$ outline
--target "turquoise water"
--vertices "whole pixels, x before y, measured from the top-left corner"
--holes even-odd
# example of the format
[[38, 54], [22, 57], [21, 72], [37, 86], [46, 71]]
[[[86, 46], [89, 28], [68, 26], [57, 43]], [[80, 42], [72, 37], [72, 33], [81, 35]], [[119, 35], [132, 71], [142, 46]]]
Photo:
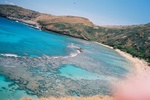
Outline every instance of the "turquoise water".
[[0, 53], [5, 54], [9, 53], [12, 54], [16, 54], [20, 56], [40, 56], [44, 54], [49, 55], [65, 55], [69, 52], [66, 48], [66, 47], [68, 44], [69, 40], [68, 40], [62, 36], [55, 35], [53, 34], [49, 34], [46, 32], [42, 32], [42, 31], [30, 28], [30, 27], [20, 23], [16, 23], [16, 22], [5, 19], [0, 19], [0, 39], [1, 37], [0, 42], [1, 46], [0, 47]]
[[0, 100], [19, 100], [20, 98], [27, 97], [31, 97], [35, 99], [37, 98], [36, 94], [35, 96], [31, 95], [29, 95], [25, 92], [27, 91], [21, 90], [18, 89], [18, 85], [14, 84], [12, 84], [14, 83], [10, 81], [6, 81], [6, 78], [2, 75], [0, 75]]
[[70, 78], [74, 80], [84, 79], [87, 80], [98, 80], [96, 79], [105, 80], [106, 78], [106, 76], [98, 75], [100, 74], [90, 72], [77, 67], [73, 65], [64, 65], [59, 69], [60, 75], [64, 76], [68, 78]]
[[[100, 45], [95, 43], [86, 41], [65, 36], [61, 35], [57, 35], [56, 33], [50, 32], [46, 32], [38, 30], [32, 28], [27, 25], [6, 19], [0, 17], [0, 69], [6, 73], [10, 73], [8, 72], [9, 66], [12, 71], [10, 74], [15, 74], [19, 75], [22, 74], [21, 72], [27, 73], [36, 76], [40, 76], [46, 78], [50, 76], [58, 76], [62, 78], [66, 78], [77, 81], [84, 80], [90, 81], [91, 80], [107, 80], [108, 82], [115, 78], [117, 79], [125, 76], [131, 69], [131, 65], [128, 60], [127, 60], [113, 50]], [[0, 76], [0, 95], [3, 94], [0, 98], [1, 99], [7, 100], [9, 94], [12, 98], [16, 98], [16, 100], [21, 97], [27, 95], [26, 90], [21, 90], [15, 88], [17, 87], [11, 89], [13, 91], [8, 91], [9, 89], [5, 89], [1, 87], [8, 88], [8, 85], [12, 83], [5, 81], [5, 76]], [[30, 80], [33, 80], [30, 75]], [[24, 76], [23, 79], [27, 79]], [[19, 71], [15, 70], [18, 68]], [[18, 86], [17, 84], [14, 86]]]

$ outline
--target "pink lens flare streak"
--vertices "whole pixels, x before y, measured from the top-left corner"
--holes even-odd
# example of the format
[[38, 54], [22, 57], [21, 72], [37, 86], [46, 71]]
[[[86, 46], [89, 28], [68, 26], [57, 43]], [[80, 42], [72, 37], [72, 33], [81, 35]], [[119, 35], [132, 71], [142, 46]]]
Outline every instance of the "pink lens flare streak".
[[150, 68], [148, 68], [144, 70], [139, 73], [138, 73], [127, 78], [126, 80], [122, 81], [120, 83], [119, 82], [115, 88], [115, 94], [114, 92], [115, 100], [150, 100]]

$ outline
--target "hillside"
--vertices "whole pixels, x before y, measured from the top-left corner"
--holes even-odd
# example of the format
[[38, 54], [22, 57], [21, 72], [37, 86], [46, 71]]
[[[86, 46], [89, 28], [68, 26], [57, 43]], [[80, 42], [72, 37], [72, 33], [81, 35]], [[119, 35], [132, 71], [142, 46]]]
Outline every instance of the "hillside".
[[115, 48], [117, 48], [129, 53], [133, 55], [134, 56], [145, 59], [146, 61], [150, 62], [150, 24], [137, 25], [131, 26], [125, 26], [109, 27], [97, 26], [95, 25], [90, 21], [86, 18], [71, 16], [56, 16], [52, 15], [44, 14], [37, 12], [25, 9], [21, 7], [9, 5], [0, 5], [0, 17], [16, 20], [33, 25], [37, 27], [43, 29], [41, 30], [52, 31], [57, 32], [57, 33], [75, 37], [87, 40], [100, 42], [101, 43], [106, 44]]

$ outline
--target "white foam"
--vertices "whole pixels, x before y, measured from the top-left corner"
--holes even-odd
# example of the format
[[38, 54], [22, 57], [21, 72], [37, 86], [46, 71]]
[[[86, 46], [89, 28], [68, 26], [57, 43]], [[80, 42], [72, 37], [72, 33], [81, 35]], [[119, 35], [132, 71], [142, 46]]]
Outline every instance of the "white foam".
[[70, 57], [75, 57], [79, 54], [77, 53], [74, 53], [70, 54]]
[[54, 56], [56, 57], [52, 57], [55, 59], [60, 58], [59, 56]]
[[81, 53], [78, 49], [76, 52], [72, 53], [68, 56], [62, 57], [65, 58], [71, 58], [75, 57], [79, 54]]
[[78, 49], [76, 53], [72, 53], [71, 52], [70, 57], [75, 57], [79, 54], [81, 53]]
[[[59, 58], [72, 58], [78, 56], [78, 54], [82, 53], [80, 52], [80, 50], [76, 50], [75, 52], [70, 53], [69, 55], [66, 56], [54, 56], [52, 57], [53, 59], [59, 59]], [[44, 56], [49, 58], [50, 57], [45, 55]], [[51, 57], [50, 58], [51, 58]]]
[[72, 43], [67, 46], [69, 48], [74, 48], [78, 49], [81, 48], [75, 45], [73, 44], [75, 43]]
[[[67, 47], [75, 50], [73, 51], [75, 52], [73, 52], [66, 56], [55, 56], [51, 57], [54, 59], [63, 58], [72, 58], [78, 56], [79, 53], [80, 55], [81, 51], [80, 50], [81, 48], [75, 45], [73, 44], [75, 43], [72, 43], [67, 46]], [[48, 55], [47, 57], [49, 57]]]
[[79, 50], [77, 50], [77, 53], [81, 53], [81, 51]]
[[18, 55], [14, 54], [0, 54], [1, 56], [12, 57], [20, 57]]
[[69, 44], [67, 47], [69, 48], [76, 49], [76, 51], [72, 53], [68, 56], [62, 58], [64, 58], [75, 57], [82, 52], [78, 49], [82, 49], [81, 48], [73, 43]]

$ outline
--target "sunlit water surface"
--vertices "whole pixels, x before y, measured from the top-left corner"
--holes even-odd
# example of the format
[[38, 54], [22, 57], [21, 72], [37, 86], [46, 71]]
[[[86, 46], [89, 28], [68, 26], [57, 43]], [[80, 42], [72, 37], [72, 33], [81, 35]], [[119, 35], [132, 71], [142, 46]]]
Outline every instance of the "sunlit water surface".
[[[100, 45], [95, 43], [86, 41], [65, 36], [56, 34], [51, 32], [46, 32], [38, 30], [32, 28], [27, 25], [17, 22], [6, 19], [0, 18], [0, 67], [16, 68], [21, 66], [24, 68], [34, 67], [29, 70], [32, 74], [33, 71], [41, 75], [46, 75], [55, 74], [59, 76], [68, 78], [69, 79], [77, 81], [78, 80], [105, 80], [110, 81], [111, 79], [124, 77], [131, 69], [131, 65], [128, 60], [127, 60], [113, 50]], [[26, 90], [22, 90], [18, 88], [19, 86], [12, 80], [8, 80], [2, 73], [0, 77], [0, 100], [4, 100], [9, 97], [17, 99], [24, 96], [32, 96], [28, 94], [27, 95]], [[52, 71], [46, 71], [42, 73], [40, 68], [52, 68]], [[37, 67], [36, 69], [32, 69], [35, 67]], [[13, 83], [13, 86], [9, 85]], [[35, 95], [31, 95], [35, 97]]]

